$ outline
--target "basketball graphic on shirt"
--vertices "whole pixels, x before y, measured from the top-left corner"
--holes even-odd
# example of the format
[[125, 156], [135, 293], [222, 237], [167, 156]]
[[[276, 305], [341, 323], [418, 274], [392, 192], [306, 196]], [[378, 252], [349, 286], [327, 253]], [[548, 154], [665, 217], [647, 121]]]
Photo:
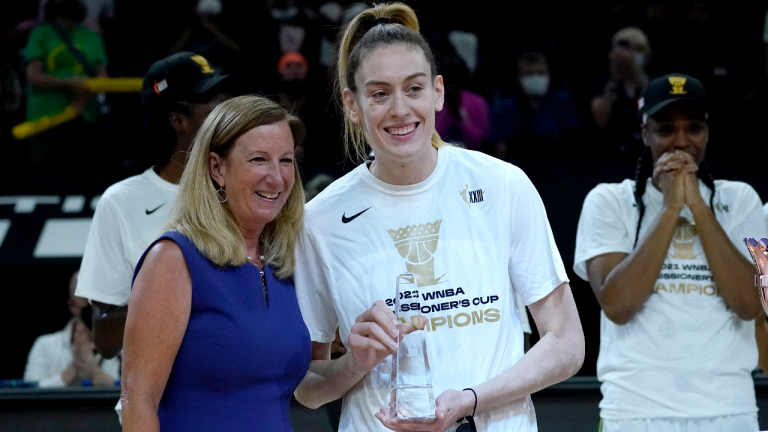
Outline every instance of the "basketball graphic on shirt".
[[387, 230], [394, 243], [401, 257], [405, 259], [408, 272], [413, 273], [416, 277], [417, 286], [420, 287], [438, 284], [445, 275], [435, 278], [434, 263], [434, 254], [438, 246], [439, 232], [442, 220], [438, 220], [433, 223], [411, 225], [401, 228]]
[[672, 258], [679, 259], [694, 259], [700, 255], [695, 249], [696, 245], [696, 239], [698, 236], [698, 231], [695, 225], [692, 225], [685, 217], [680, 217], [678, 220], [674, 235], [672, 241], [672, 250], [673, 248]]

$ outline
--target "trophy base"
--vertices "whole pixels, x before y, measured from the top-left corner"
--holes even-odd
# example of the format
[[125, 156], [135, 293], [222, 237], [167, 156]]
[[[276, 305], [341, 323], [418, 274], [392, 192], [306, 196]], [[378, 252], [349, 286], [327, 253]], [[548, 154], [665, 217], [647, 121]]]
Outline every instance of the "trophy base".
[[435, 419], [435, 400], [432, 385], [404, 385], [393, 388], [391, 392], [390, 417], [395, 417], [399, 420], [430, 420]]

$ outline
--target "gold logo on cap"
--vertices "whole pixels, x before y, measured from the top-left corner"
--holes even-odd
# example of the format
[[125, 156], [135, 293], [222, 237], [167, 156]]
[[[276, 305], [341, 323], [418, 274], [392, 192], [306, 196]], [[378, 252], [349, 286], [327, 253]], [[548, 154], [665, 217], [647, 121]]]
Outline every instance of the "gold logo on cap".
[[669, 83], [672, 85], [672, 89], [669, 94], [685, 94], [688, 92], [684, 90], [684, 86], [686, 82], [686, 78], [684, 77], [673, 76], [668, 78]]
[[440, 228], [442, 220], [438, 220], [433, 223], [411, 225], [395, 230], [387, 230], [395, 245], [401, 257], [405, 259], [407, 271], [415, 275], [418, 288], [437, 284], [445, 275], [435, 278], [434, 263], [434, 254], [437, 248]]
[[199, 55], [195, 55], [190, 58], [200, 66], [203, 73], [214, 73], [214, 71], [210, 66], [208, 62], [204, 57]]

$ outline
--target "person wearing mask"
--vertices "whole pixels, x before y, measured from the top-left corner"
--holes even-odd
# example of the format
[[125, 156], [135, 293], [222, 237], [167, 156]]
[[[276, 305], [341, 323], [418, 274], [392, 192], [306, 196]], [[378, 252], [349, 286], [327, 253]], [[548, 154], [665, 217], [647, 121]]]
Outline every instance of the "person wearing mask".
[[67, 110], [74, 110], [79, 114], [77, 118], [31, 138], [29, 142], [29, 159], [32, 169], [39, 178], [37, 182], [50, 191], [73, 176], [82, 177], [87, 170], [86, 164], [92, 151], [93, 124], [98, 120], [98, 106], [93, 102], [94, 96], [85, 85], [85, 79], [93, 77], [105, 77], [107, 60], [103, 39], [98, 34], [80, 24], [86, 16], [86, 9], [81, 0], [49, 0], [45, 7], [45, 21], [31, 32], [23, 54], [26, 65], [27, 89], [26, 122], [63, 113]]
[[[340, 432], [411, 430], [441, 432], [455, 428], [459, 419], [473, 417], [478, 431], [536, 431], [536, 417], [529, 395], [576, 373], [584, 358], [584, 338], [563, 264], [553, 238], [542, 201], [531, 182], [520, 169], [489, 156], [450, 145], [435, 132], [435, 117], [444, 105], [443, 77], [438, 75], [434, 54], [420, 32], [415, 12], [403, 3], [379, 4], [356, 15], [341, 38], [338, 77], [344, 110], [349, 152], [364, 161], [370, 146], [375, 156], [326, 188], [306, 205], [306, 217], [297, 244], [295, 281], [298, 299], [313, 342], [313, 360], [310, 371], [294, 395], [298, 401], [312, 408], [344, 396]], [[392, 310], [396, 278], [405, 271], [412, 272], [426, 341], [435, 400], [434, 421], [406, 421], [389, 417], [391, 356], [397, 350], [397, 336], [413, 330], [413, 318], [400, 325]], [[522, 322], [514, 303], [517, 291], [530, 310], [542, 338], [524, 354]], [[335, 360], [329, 359], [337, 327], [349, 353]]]
[[651, 48], [647, 37], [643, 31], [635, 27], [627, 27], [616, 32], [612, 37], [611, 48], [608, 54], [609, 66], [609, 76], [598, 79], [594, 86], [591, 104], [592, 120], [600, 132], [607, 149], [606, 155], [610, 157], [625, 157], [633, 156], [633, 148], [641, 148], [642, 137], [636, 122], [638, 97], [649, 81], [646, 69], [651, 53]]
[[671, 74], [652, 80], [639, 99], [644, 150], [639, 160], [634, 180], [599, 185], [586, 196], [577, 231], [574, 272], [589, 283], [602, 309], [600, 347], [597, 370], [603, 396], [599, 408], [604, 432], [758, 431], [756, 399], [751, 373], [758, 363], [754, 320], [762, 311], [754, 283], [755, 271], [742, 238], [766, 233], [759, 196], [749, 184], [713, 179], [704, 160], [709, 140], [708, 107], [705, 89], [699, 80], [683, 74]]
[[106, 386], [112, 386], [120, 375], [120, 363], [118, 359], [106, 359], [95, 353], [92, 333], [81, 315], [82, 310], [89, 311], [87, 300], [74, 294], [79, 272], [75, 272], [70, 278], [67, 305], [72, 317], [62, 331], [40, 336], [36, 339], [29, 353], [24, 375], [24, 381], [36, 382], [40, 388], [59, 387], [88, 384]]
[[151, 244], [136, 266], [126, 325], [122, 394], [125, 432], [222, 431], [290, 431], [289, 410], [292, 394], [304, 377], [310, 364], [312, 348], [309, 334], [303, 322], [292, 280], [295, 262], [293, 247], [303, 221], [304, 196], [294, 151], [305, 135], [302, 122], [275, 102], [258, 96], [240, 96], [219, 104], [202, 125], [194, 141], [178, 194], [163, 234]]
[[145, 112], [145, 118], [141, 156], [136, 163], [152, 165], [142, 173], [112, 185], [104, 192], [97, 205], [85, 247], [76, 294], [89, 300], [93, 307], [93, 326], [96, 349], [106, 358], [114, 358], [121, 350], [132, 277], [135, 266], [145, 249], [160, 234], [178, 192], [178, 184], [185, 166], [186, 154], [201, 124], [217, 104], [230, 98], [232, 89], [229, 77], [218, 74], [203, 57], [191, 52], [183, 52], [169, 56], [153, 64], [144, 78], [141, 96]]
[[[520, 96], [496, 97], [494, 102], [491, 135], [496, 148], [496, 156], [507, 161], [513, 154], [515, 158], [525, 155], [536, 154], [539, 149], [538, 156], [557, 154], [566, 156], [571, 152], [569, 143], [580, 128], [580, 124], [573, 99], [567, 89], [552, 89], [550, 69], [545, 54], [537, 51], [523, 52], [518, 59], [518, 83], [520, 87]], [[510, 143], [512, 148], [525, 148], [524, 152], [510, 151]]]

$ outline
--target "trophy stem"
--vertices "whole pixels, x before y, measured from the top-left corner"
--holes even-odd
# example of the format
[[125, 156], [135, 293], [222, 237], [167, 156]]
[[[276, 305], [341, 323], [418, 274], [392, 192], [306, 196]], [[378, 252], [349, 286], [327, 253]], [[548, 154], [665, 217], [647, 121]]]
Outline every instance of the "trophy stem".
[[[405, 335], [401, 333], [398, 339], [398, 351], [393, 355], [391, 379], [390, 417], [395, 417], [401, 420], [426, 420], [435, 418], [435, 402], [424, 330], [418, 329]], [[422, 317], [420, 311], [411, 311], [409, 316], [405, 317], [401, 311], [400, 300], [403, 295], [401, 288], [402, 281], [405, 291], [415, 285], [415, 278], [413, 274], [405, 273], [398, 276], [396, 283], [396, 307], [395, 314], [400, 322], [410, 321], [421, 323]]]

